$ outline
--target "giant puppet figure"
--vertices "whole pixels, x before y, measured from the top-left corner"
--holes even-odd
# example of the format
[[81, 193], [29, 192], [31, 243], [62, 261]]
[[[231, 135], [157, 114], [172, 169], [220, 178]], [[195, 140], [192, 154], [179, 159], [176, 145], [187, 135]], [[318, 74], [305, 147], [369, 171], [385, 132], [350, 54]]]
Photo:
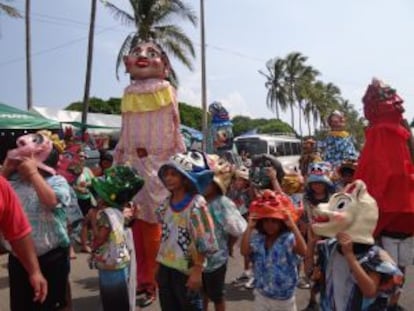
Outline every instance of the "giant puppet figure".
[[155, 297], [155, 261], [161, 237], [161, 229], [158, 224], [154, 211], [169, 194], [158, 177], [157, 173], [162, 164], [166, 162], [172, 155], [185, 151], [185, 145], [180, 130], [180, 120], [175, 89], [166, 79], [170, 72], [170, 64], [167, 56], [160, 46], [153, 41], [139, 42], [131, 48], [129, 55], [124, 57], [126, 71], [130, 74], [131, 82], [125, 89], [121, 104], [122, 124], [120, 139], [115, 149], [114, 161], [118, 164], [128, 163], [133, 166], [144, 179], [146, 184], [133, 200], [141, 209], [139, 219], [133, 224], [134, 241], [136, 250], [138, 270], [137, 277], [139, 292], [144, 293], [144, 305]]
[[327, 137], [322, 143], [323, 150], [322, 155], [323, 160], [330, 163], [334, 169], [341, 165], [342, 162], [347, 159], [355, 159], [358, 157], [358, 153], [355, 148], [354, 143], [353, 137], [345, 130], [346, 122], [345, 115], [341, 112], [336, 110], [332, 112], [329, 116], [327, 121], [330, 128], [330, 132], [329, 132]]
[[379, 209], [379, 220], [375, 232], [375, 236], [382, 235], [401, 235], [410, 236], [414, 235], [414, 169], [409, 146], [411, 133], [404, 123], [403, 114], [404, 110], [402, 106], [403, 101], [398, 95], [395, 90], [374, 78], [363, 98], [364, 114], [369, 123], [365, 131], [366, 142], [362, 151], [355, 174], [355, 178], [364, 180], [371, 195], [376, 199]]
[[209, 131], [209, 140], [207, 148], [207, 152], [211, 154], [215, 154], [222, 155], [227, 151], [233, 151], [233, 132], [232, 128], [233, 126], [230, 120], [229, 113], [223, 106], [220, 102], [214, 102], [209, 105], [209, 112], [211, 116], [211, 125]]

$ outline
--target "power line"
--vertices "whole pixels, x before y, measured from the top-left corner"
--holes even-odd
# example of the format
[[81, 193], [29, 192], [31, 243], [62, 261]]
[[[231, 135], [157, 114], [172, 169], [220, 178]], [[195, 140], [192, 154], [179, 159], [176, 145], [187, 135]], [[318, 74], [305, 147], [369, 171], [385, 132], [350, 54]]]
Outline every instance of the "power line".
[[[86, 37], [84, 37], [72, 40], [57, 46], [43, 50], [36, 52], [32, 53], [32, 56], [36, 56], [51, 52], [52, 51], [58, 50], [77, 43], [88, 39], [87, 35]], [[4, 62], [0, 62], [0, 67], [25, 60], [25, 57], [17, 57], [19, 58], [12, 59]], [[99, 35], [107, 31], [113, 30], [113, 29], [118, 27], [118, 25], [114, 26], [113, 26], [105, 28], [99, 31], [95, 34], [95, 36]]]

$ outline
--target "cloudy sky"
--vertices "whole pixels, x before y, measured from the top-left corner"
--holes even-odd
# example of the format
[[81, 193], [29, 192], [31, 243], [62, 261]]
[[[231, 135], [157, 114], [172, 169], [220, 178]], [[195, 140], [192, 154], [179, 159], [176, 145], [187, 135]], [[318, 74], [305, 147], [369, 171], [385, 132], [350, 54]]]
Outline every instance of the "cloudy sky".
[[[330, 0], [205, 0], [206, 25], [208, 102], [222, 100], [232, 115], [241, 114], [253, 117], [274, 117], [265, 105], [266, 91], [263, 78], [257, 71], [265, 68], [266, 60], [275, 57], [283, 57], [289, 52], [298, 51], [309, 57], [308, 62], [322, 73], [321, 79], [326, 82], [333, 82], [341, 88], [343, 96], [360, 109], [360, 100], [367, 85], [373, 76], [381, 78], [395, 87], [406, 101], [406, 117], [411, 120], [414, 115], [414, 107], [408, 104], [414, 101], [414, 42], [413, 38], [414, 26], [414, 2], [409, 0]], [[34, 106], [65, 107], [71, 102], [82, 99], [85, 74], [90, 1], [80, 0], [32, 0], [32, 37]], [[129, 80], [123, 73], [120, 82], [115, 79], [115, 61], [120, 45], [132, 29], [123, 26], [111, 16], [103, 4], [99, 3], [97, 13], [91, 96], [105, 98], [121, 96]], [[23, 109], [26, 105], [25, 84], [25, 70], [24, 19], [10, 19], [0, 14], [0, 101]], [[200, 57], [195, 60], [195, 69], [192, 73], [172, 60], [180, 77], [179, 100], [197, 106], [201, 106]], [[200, 49], [200, 31], [184, 24], [184, 28], [196, 44], [198, 56]], [[128, 0], [113, 0], [118, 5], [129, 10]], [[24, 0], [15, 0], [12, 4], [24, 11]], [[188, 0], [195, 10], [199, 12], [199, 1]], [[290, 120], [287, 114], [283, 119]]]

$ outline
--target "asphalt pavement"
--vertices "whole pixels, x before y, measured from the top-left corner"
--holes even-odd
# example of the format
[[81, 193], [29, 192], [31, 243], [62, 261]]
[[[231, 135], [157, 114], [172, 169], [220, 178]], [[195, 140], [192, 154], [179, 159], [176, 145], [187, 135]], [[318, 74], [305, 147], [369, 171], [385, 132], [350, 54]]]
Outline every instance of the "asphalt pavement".
[[[87, 255], [79, 253], [76, 259], [72, 261], [70, 280], [71, 280], [72, 291], [73, 311], [100, 311], [97, 271], [89, 269], [87, 262]], [[226, 291], [227, 311], [231, 311], [252, 310], [253, 292], [243, 287], [236, 287], [231, 284], [231, 280], [233, 280], [241, 273], [243, 260], [235, 249], [235, 257], [230, 259], [228, 266], [228, 270], [226, 283]], [[8, 285], [8, 281], [6, 265], [7, 261], [7, 256], [0, 256], [0, 311], [9, 311]], [[407, 269], [406, 285], [404, 287], [404, 292], [402, 296], [401, 303], [408, 311], [414, 310], [414, 267], [412, 266]], [[307, 300], [309, 296], [309, 291], [298, 289], [296, 295], [298, 310], [303, 309], [307, 304]], [[154, 304], [142, 310], [149, 311], [161, 311], [157, 300]], [[208, 310], [214, 310], [212, 304]]]

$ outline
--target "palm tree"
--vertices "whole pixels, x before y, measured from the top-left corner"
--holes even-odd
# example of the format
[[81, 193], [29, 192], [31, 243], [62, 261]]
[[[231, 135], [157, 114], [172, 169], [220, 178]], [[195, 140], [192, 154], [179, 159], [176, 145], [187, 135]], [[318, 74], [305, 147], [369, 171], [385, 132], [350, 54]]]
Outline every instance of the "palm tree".
[[[295, 97], [298, 104], [299, 110], [299, 130], [301, 137], [303, 136], [302, 125], [302, 114], [304, 114], [304, 110], [305, 106], [304, 105], [306, 101], [311, 94], [314, 82], [316, 77], [320, 74], [317, 70], [310, 66], [305, 66], [296, 81], [294, 90], [295, 92]], [[309, 122], [308, 125], [309, 127]]]
[[132, 8], [132, 13], [123, 10], [110, 2], [106, 1], [104, 3], [114, 16], [126, 25], [134, 27], [134, 32], [125, 39], [119, 51], [116, 63], [116, 75], [119, 80], [118, 72], [123, 58], [138, 41], [156, 40], [168, 54], [169, 53], [175, 57], [191, 70], [193, 70], [192, 61], [195, 57], [195, 52], [193, 44], [191, 40], [185, 33], [181, 27], [170, 23], [176, 16], [189, 22], [196, 27], [197, 21], [197, 16], [192, 8], [180, 0], [128, 0]]
[[[4, 3], [5, 2], [0, 2], [0, 15], [3, 13], [11, 17], [17, 18], [21, 18], [22, 16], [17, 9], [12, 6], [9, 5]], [[10, 0], [5, 0], [8, 2], [10, 2]]]
[[294, 129], [294, 108], [297, 101], [299, 109], [299, 122], [300, 132], [302, 136], [302, 126], [301, 122], [302, 114], [302, 106], [301, 101], [302, 99], [300, 95], [303, 85], [309, 84], [309, 81], [311, 81], [320, 73], [310, 66], [306, 66], [305, 63], [308, 58], [299, 52], [293, 52], [288, 54], [285, 60], [286, 64], [285, 82], [288, 90], [288, 101], [291, 111], [291, 125]]
[[260, 70], [259, 69], [259, 73], [266, 77], [265, 87], [266, 87], [268, 91], [267, 93], [266, 104], [268, 108], [276, 113], [277, 119], [280, 119], [280, 110], [285, 111], [287, 107], [287, 91], [285, 85], [285, 63], [283, 59], [278, 58], [269, 60], [266, 64], [267, 74]]

